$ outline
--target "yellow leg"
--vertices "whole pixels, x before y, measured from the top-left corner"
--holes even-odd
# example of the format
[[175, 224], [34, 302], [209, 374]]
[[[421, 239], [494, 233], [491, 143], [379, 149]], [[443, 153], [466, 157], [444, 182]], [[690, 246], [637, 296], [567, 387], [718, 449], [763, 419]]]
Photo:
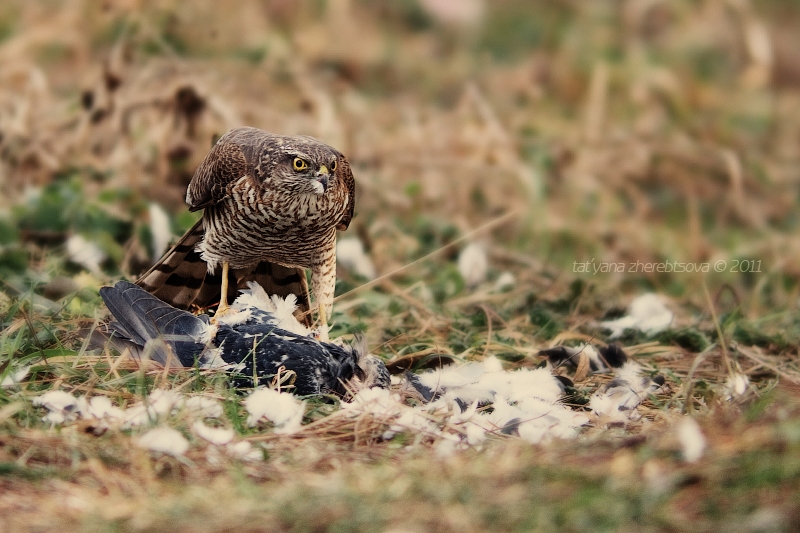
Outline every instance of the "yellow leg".
[[328, 330], [327, 315], [324, 305], [320, 305], [319, 308], [320, 334], [320, 340], [324, 342], [329, 342]]
[[229, 306], [227, 301], [228, 287], [228, 283], [229, 263], [223, 260], [222, 267], [222, 274], [221, 291], [220, 302], [216, 312], [216, 316], [220, 316], [224, 313], [228, 312]]

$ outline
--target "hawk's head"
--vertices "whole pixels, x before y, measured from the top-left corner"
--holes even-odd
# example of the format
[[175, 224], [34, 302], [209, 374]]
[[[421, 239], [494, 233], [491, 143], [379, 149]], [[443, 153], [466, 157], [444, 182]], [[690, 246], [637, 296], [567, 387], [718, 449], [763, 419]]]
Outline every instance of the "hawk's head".
[[281, 153], [276, 162], [271, 175], [300, 193], [322, 195], [335, 188], [337, 181], [334, 177], [339, 166], [342, 155], [330, 146], [310, 137], [284, 137], [285, 141], [281, 147]]

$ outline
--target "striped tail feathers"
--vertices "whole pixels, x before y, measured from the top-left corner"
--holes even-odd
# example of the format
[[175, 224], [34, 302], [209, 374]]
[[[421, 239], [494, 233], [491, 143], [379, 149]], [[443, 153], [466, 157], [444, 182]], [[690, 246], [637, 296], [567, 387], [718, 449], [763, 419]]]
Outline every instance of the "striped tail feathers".
[[[310, 327], [311, 323], [310, 313], [306, 313], [310, 308], [307, 283], [304, 270], [293, 267], [286, 267], [275, 263], [261, 262], [255, 268], [237, 269], [230, 269], [228, 283], [228, 302], [233, 302], [240, 295], [240, 291], [248, 289], [248, 282], [254, 281], [262, 287], [268, 295], [277, 295], [284, 298], [290, 294], [295, 294], [298, 302], [296, 314], [301, 322]], [[213, 273], [206, 273], [206, 263], [200, 260], [205, 273], [202, 284], [194, 291], [190, 305], [197, 309], [205, 309], [216, 305], [220, 299], [222, 280], [220, 267]], [[199, 271], [193, 274], [195, 280], [200, 275]], [[184, 272], [190, 267], [186, 264], [183, 268]], [[170, 277], [167, 281], [179, 281]], [[161, 297], [161, 293], [155, 292], [157, 296]], [[193, 252], [199, 259], [199, 253]], [[181, 274], [176, 272], [172, 276]], [[183, 294], [188, 294], [189, 289]]]
[[208, 332], [208, 326], [204, 321], [188, 312], [179, 310], [160, 300], [140, 287], [128, 282], [120, 281], [113, 287], [104, 287], [100, 289], [100, 294], [115, 319], [110, 328], [118, 335], [128, 340], [139, 349], [131, 352], [139, 358], [146, 354], [154, 361], [165, 366], [193, 366], [196, 357], [205, 350], [204, 337]]
[[[206, 282], [207, 272], [207, 265], [195, 249], [198, 243], [202, 240], [204, 232], [201, 219], [182, 236], [180, 240], [152, 267], [138, 279], [136, 283], [150, 293], [167, 303], [180, 309], [188, 309], [195, 305], [202, 308], [201, 303], [196, 301], [198, 295]], [[217, 287], [217, 300], [218, 302], [221, 281]]]
[[[137, 284], [158, 298], [180, 309], [205, 309], [216, 305], [220, 299], [222, 282], [221, 268], [213, 273], [208, 273], [207, 265], [195, 248], [202, 240], [204, 231], [201, 219], [152, 267], [137, 280]], [[290, 294], [296, 294], [298, 304], [296, 314], [299, 321], [308, 327], [312, 325], [308, 287], [304, 269], [284, 266], [275, 263], [261, 262], [255, 268], [243, 269], [229, 269], [228, 302], [234, 301], [242, 289], [246, 289], [248, 281], [254, 281], [261, 285], [269, 295], [277, 295], [284, 298]]]

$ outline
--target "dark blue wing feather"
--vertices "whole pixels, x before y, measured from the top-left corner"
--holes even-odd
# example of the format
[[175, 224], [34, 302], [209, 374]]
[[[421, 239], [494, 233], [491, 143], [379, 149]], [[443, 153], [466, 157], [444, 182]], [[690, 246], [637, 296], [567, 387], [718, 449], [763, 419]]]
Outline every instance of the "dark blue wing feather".
[[128, 338], [141, 348], [152, 348], [152, 359], [162, 364], [166, 364], [171, 354], [165, 347], [169, 347], [183, 366], [191, 366], [205, 347], [200, 340], [208, 325], [190, 313], [175, 308], [151, 295], [139, 286], [121, 280], [113, 287], [102, 287], [99, 293], [116, 320], [111, 326], [121, 335]]

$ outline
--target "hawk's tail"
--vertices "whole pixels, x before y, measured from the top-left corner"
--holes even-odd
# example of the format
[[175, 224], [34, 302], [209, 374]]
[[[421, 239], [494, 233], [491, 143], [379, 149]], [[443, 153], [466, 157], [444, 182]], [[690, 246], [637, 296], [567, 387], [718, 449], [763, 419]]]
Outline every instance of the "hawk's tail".
[[[203, 237], [204, 231], [201, 219], [152, 267], [137, 280], [137, 284], [158, 298], [179, 309], [206, 308], [219, 303], [221, 291], [221, 267], [213, 273], [208, 273], [206, 263], [195, 249]], [[232, 302], [238, 295], [240, 289], [247, 288], [247, 281], [254, 281], [260, 284], [269, 295], [277, 294], [282, 297], [292, 294], [296, 294], [298, 305], [296, 313], [300, 321], [311, 326], [309, 293], [304, 270], [268, 262], [263, 262], [251, 269], [233, 269], [229, 270], [228, 301]]]

